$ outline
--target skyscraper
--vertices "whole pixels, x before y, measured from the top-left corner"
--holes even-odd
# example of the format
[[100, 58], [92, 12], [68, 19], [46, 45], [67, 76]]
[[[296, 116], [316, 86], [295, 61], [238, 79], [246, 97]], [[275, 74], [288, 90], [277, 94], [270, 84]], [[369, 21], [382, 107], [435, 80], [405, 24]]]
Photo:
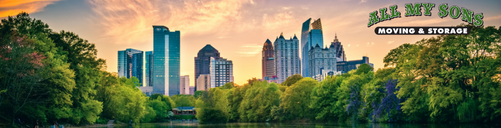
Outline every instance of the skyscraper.
[[220, 58], [220, 54], [217, 49], [216, 49], [209, 44], [208, 44], [205, 46], [198, 52], [197, 57], [193, 58], [195, 59], [195, 91], [197, 91], [198, 78], [200, 75], [201, 74], [210, 74], [210, 58], [213, 57], [216, 59], [218, 59]]
[[307, 19], [302, 25], [301, 40], [301, 57], [302, 67], [302, 71], [301, 75], [305, 77], [309, 75], [308, 68], [308, 52], [311, 46], [308, 41], [309, 40], [308, 36], [309, 38], [310, 24], [311, 18]]
[[292, 39], [287, 40], [283, 37], [283, 33], [274, 41], [275, 71], [278, 78], [278, 83], [284, 82], [286, 78], [292, 75], [301, 73], [301, 61], [299, 57], [299, 41], [295, 35]]
[[146, 51], [145, 54], [145, 75], [144, 86], [152, 86], [152, 71], [151, 71], [153, 67], [153, 52], [151, 51]]
[[274, 63], [274, 51], [273, 46], [270, 40], [268, 39], [267, 39], [263, 46], [262, 57], [262, 76], [264, 80], [266, 76], [267, 77], [270, 78], [274, 76], [275, 76]]
[[122, 51], [118, 51], [118, 74], [119, 76], [129, 78], [134, 77], [138, 78], [140, 83], [142, 84], [143, 82], [143, 51], [138, 50], [128, 48], [130, 49], [128, 49]]
[[220, 87], [229, 82], [233, 82], [233, 65], [231, 60], [229, 60], [222, 58], [217, 59], [213, 57], [211, 57], [210, 60], [210, 88]]
[[[301, 41], [302, 45], [301, 44], [302, 53], [301, 58], [302, 56], [302, 65], [303, 63], [302, 72], [302, 76], [305, 77], [309, 77], [310, 71], [308, 61], [309, 63], [309, 59], [308, 54], [311, 47], [316, 47], [314, 46], [318, 45], [323, 48], [323, 32], [320, 18], [316, 20], [312, 23], [311, 24], [312, 29], [310, 30], [306, 30], [309, 29], [309, 25], [311, 18], [309, 19], [303, 23], [302, 30], [302, 37]], [[303, 42], [305, 42], [304, 44], [303, 46]]]
[[153, 68], [152, 72], [153, 82], [153, 94], [157, 93], [171, 96], [173, 95], [180, 94], [179, 84], [180, 78], [179, 80], [180, 70], [180, 31], [176, 31], [172, 32], [167, 27], [163, 26], [157, 26], [153, 25], [153, 39], [154, 44], [153, 52], [154, 50], [153, 59]]
[[339, 40], [337, 39], [337, 35], [336, 33], [335, 38], [331, 44], [332, 45], [334, 46], [334, 49], [336, 49], [336, 55], [338, 63], [340, 61], [345, 61], [347, 60], [343, 46]]

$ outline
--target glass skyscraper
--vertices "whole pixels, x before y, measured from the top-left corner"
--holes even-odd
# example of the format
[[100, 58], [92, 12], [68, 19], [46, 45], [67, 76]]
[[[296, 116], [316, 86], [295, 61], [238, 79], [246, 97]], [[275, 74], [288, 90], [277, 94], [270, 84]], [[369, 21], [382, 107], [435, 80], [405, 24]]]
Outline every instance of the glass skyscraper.
[[309, 41], [308, 43], [309, 37], [308, 39], [309, 35], [310, 24], [311, 18], [307, 19], [302, 25], [301, 40], [301, 56], [302, 68], [301, 73], [303, 77], [305, 77], [309, 75], [308, 68], [309, 67], [308, 62], [308, 52], [310, 48]]
[[154, 78], [150, 76], [152, 76], [152, 72], [151, 70], [153, 66], [152, 67], [153, 63], [153, 52], [151, 51], [146, 51], [145, 54], [145, 75], [144, 86], [152, 86], [152, 78]]
[[309, 59], [308, 54], [310, 49], [318, 45], [318, 46], [323, 47], [323, 32], [322, 28], [321, 21], [320, 19], [315, 20], [311, 25], [311, 30], [309, 29], [310, 25], [311, 18], [310, 18], [303, 23], [302, 30], [301, 45], [302, 53], [301, 57], [302, 65], [302, 73], [301, 73], [303, 77], [310, 77], [309, 74], [309, 63], [308, 65]]
[[118, 74], [120, 77], [124, 77], [128, 78], [135, 77], [139, 79], [139, 83], [143, 84], [143, 51], [138, 50], [134, 49], [127, 49], [122, 51], [118, 51]]
[[180, 59], [180, 31], [175, 31], [171, 32], [168, 27], [162, 26], [153, 26], [153, 42], [154, 47], [152, 75], [153, 79], [152, 83], [153, 89], [153, 94], [157, 93], [166, 95], [170, 96], [180, 94]]

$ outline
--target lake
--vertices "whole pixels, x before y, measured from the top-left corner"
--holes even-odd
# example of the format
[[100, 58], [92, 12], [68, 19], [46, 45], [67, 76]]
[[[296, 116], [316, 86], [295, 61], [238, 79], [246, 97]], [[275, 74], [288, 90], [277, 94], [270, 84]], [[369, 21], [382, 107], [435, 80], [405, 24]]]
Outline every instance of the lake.
[[302, 128], [356, 128], [360, 127], [365, 128], [452, 128], [450, 127], [459, 128], [500, 128], [501, 124], [407, 124], [399, 124], [377, 123], [357, 123], [353, 124], [337, 123], [328, 124], [320, 123], [311, 124], [287, 123], [238, 123], [216, 124], [208, 124], [188, 123], [172, 122], [170, 123], [145, 123], [137, 125], [131, 126], [116, 126], [100, 127], [103, 128], [266, 128], [289, 128], [293, 127]]

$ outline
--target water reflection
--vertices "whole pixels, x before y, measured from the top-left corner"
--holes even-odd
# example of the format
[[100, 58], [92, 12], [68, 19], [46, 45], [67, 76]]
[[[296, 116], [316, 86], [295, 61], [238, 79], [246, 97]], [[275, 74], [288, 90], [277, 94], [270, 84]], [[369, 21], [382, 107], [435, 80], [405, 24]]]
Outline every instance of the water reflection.
[[497, 128], [501, 127], [501, 125], [497, 124], [399, 124], [377, 123], [327, 123], [329, 124], [321, 123], [310, 124], [290, 123], [238, 123], [216, 124], [207, 124], [189, 123], [172, 122], [168, 123], [146, 123], [130, 126], [122, 126], [114, 125], [116, 126], [101, 127], [104, 128], [167, 128], [227, 128], [264, 128], [262, 127], [271, 128], [360, 128], [358, 127], [367, 128], [453, 128], [451, 127], [458, 128]]

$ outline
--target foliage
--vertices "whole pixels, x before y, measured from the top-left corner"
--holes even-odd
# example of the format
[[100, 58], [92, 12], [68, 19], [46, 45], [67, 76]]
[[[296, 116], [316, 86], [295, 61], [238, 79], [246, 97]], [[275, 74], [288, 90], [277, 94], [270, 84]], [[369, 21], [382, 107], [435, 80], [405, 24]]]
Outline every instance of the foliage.
[[280, 84], [283, 86], [290, 86], [292, 85], [303, 78], [300, 74], [295, 74], [293, 75], [288, 77], [285, 81]]
[[312, 92], [312, 88], [314, 88], [318, 85], [317, 81], [311, 78], [307, 77], [300, 80], [289, 87], [286, 90], [280, 98], [281, 100], [280, 107], [283, 108], [284, 113], [287, 113], [288, 117], [283, 117], [286, 119], [308, 119], [313, 117], [312, 113], [312, 109], [307, 106], [310, 105], [310, 97]]

